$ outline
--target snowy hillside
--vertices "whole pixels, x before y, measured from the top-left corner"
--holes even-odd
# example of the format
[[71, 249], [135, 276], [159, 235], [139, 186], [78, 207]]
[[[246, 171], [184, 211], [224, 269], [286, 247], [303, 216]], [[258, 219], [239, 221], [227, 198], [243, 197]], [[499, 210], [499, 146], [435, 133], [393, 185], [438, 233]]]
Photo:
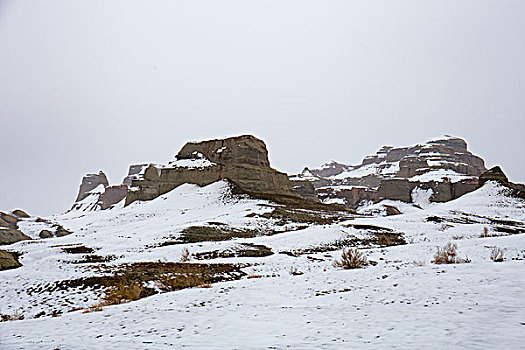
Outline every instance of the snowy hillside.
[[[518, 348], [524, 341], [525, 309], [521, 302], [525, 296], [525, 277], [523, 273], [525, 254], [525, 202], [505, 195], [506, 188], [490, 182], [481, 189], [445, 204], [430, 204], [424, 209], [413, 209], [402, 215], [383, 217], [346, 217], [343, 221], [321, 224], [285, 223], [265, 215], [281, 207], [266, 201], [232, 196], [227, 182], [218, 182], [202, 188], [194, 185], [184, 185], [154, 200], [87, 214], [76, 211], [52, 218], [75, 233], [65, 237], [22, 242], [8, 247], [22, 252], [21, 268], [0, 272], [0, 313], [23, 315], [25, 320], [0, 322], [0, 344], [2, 349], [79, 348], [151, 348], [300, 348], [337, 348], [360, 347], [371, 344], [383, 347], [418, 348]], [[98, 275], [111, 267], [134, 262], [177, 262], [186, 247], [199, 263], [244, 263], [242, 279], [217, 283], [208, 288], [193, 288], [154, 295], [134, 302], [104, 307], [102, 311], [82, 313], [102, 298], [104, 290], [82, 286], [67, 289], [49, 288], [56, 282]], [[173, 244], [187, 227], [233, 227], [254, 235], [228, 240]], [[344, 245], [359, 245], [371, 264], [363, 269], [345, 270], [332, 265], [340, 256]], [[436, 265], [431, 263], [437, 246], [457, 242], [459, 255], [472, 261], [464, 264]], [[258, 257], [227, 257], [197, 260], [200, 253], [233, 251], [249, 245], [271, 249], [274, 254]], [[371, 238], [378, 232], [401, 233], [408, 244], [380, 248]], [[491, 248], [496, 246], [504, 250], [504, 263], [490, 261]], [[77, 263], [90, 255], [105, 257], [102, 262]], [[65, 249], [75, 247], [88, 254], [70, 254]]]

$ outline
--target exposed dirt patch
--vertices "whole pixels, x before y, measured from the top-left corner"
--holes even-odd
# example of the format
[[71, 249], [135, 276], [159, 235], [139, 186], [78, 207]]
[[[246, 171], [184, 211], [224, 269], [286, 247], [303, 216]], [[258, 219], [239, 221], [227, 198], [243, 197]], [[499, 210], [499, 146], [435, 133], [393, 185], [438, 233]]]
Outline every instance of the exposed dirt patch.
[[62, 248], [63, 251], [70, 254], [86, 254], [93, 253], [96, 251], [92, 248], [88, 247], [81, 245], [82, 246], [66, 247]]
[[245, 243], [228, 249], [197, 253], [193, 255], [195, 259], [202, 260], [212, 259], [219, 258], [242, 257], [263, 257], [273, 255], [273, 253], [271, 249], [263, 245], [259, 245], [247, 243]]
[[296, 256], [334, 251], [346, 248], [357, 247], [392, 246], [407, 244], [402, 232], [397, 232], [392, 229], [369, 225], [363, 225], [353, 224], [351, 225], [345, 225], [347, 228], [351, 226], [362, 230], [366, 230], [367, 234], [367, 238], [361, 238], [354, 236], [338, 239], [332, 242], [322, 244], [303, 249], [288, 251], [280, 251], [280, 253], [292, 256]]
[[[119, 291], [127, 294], [132, 286], [134, 297], [130, 300], [135, 300], [159, 293], [172, 291], [199, 286], [208, 286], [212, 283], [239, 279], [246, 275], [241, 269], [248, 265], [233, 264], [178, 263], [174, 262], [137, 262], [137, 263], [114, 266], [106, 265], [97, 265], [96, 269], [101, 275], [54, 282], [49, 284], [32, 286], [27, 289], [28, 294], [45, 292], [49, 293], [76, 288], [93, 290], [105, 296], [105, 303], [109, 295], [112, 301], [107, 305], [129, 301], [125, 295], [119, 299]], [[78, 309], [73, 306], [72, 310]]]
[[160, 244], [160, 246], [164, 246], [176, 244], [193, 243], [209, 241], [223, 241], [235, 238], [250, 238], [262, 235], [264, 233], [257, 230], [241, 229], [223, 225], [209, 225], [205, 226], [193, 226], [185, 228], [181, 233], [179, 237], [177, 237], [173, 240], [168, 240]]
[[78, 264], [98, 263], [102, 263], [111, 261], [116, 259], [117, 257], [113, 255], [103, 256], [98, 255], [94, 254], [90, 254], [83, 256], [82, 259], [76, 260], [71, 263]]
[[339, 212], [318, 211], [299, 209], [293, 209], [282, 207], [274, 207], [274, 209], [270, 212], [256, 216], [267, 218], [265, 219], [273, 219], [278, 220], [278, 225], [283, 225], [294, 222], [296, 223], [315, 224], [322, 225], [335, 223], [349, 218], [348, 216], [344, 216]]

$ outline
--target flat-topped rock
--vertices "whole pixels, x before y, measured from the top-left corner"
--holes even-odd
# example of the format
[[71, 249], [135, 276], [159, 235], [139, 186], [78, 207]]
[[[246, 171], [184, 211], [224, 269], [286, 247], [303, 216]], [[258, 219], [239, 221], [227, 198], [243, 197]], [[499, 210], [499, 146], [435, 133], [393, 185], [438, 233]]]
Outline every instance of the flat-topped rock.
[[131, 186], [126, 196], [126, 205], [138, 200], [150, 200], [170, 191], [184, 183], [196, 184], [202, 186], [224, 179], [231, 181], [238, 189], [255, 195], [260, 194], [297, 196], [286, 174], [278, 171], [270, 167], [266, 145], [262, 140], [250, 135], [243, 135], [235, 137], [198, 142], [189, 142], [179, 151], [174, 160], [165, 165], [149, 165], [131, 178]]

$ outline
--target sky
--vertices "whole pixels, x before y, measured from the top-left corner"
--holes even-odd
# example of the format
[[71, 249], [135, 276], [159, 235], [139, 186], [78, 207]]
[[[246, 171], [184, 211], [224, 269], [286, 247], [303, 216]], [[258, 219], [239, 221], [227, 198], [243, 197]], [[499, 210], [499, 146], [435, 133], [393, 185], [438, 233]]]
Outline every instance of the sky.
[[488, 167], [499, 164], [513, 182], [525, 182], [525, 0], [432, 0], [422, 1], [364, 0], [280, 1], [218, 0], [167, 1], [151, 0], [65, 0], [45, 1], [0, 0], [0, 152], [2, 160], [0, 175], [0, 211], [21, 208], [37, 216], [66, 211], [74, 202], [83, 174], [104, 171], [112, 184], [120, 184], [130, 164], [149, 162], [167, 163], [187, 141], [252, 133], [267, 143], [273, 168], [290, 173], [300, 172], [305, 166], [314, 167], [331, 160], [357, 165], [365, 155], [374, 153], [383, 145], [411, 145], [446, 133], [466, 139], [472, 152], [484, 158]]

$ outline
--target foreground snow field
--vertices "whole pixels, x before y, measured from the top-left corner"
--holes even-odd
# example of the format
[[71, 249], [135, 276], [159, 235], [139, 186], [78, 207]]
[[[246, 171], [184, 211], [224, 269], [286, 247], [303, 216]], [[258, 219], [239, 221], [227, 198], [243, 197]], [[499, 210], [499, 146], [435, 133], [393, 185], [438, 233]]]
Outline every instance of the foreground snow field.
[[[437, 349], [450, 348], [473, 349], [520, 349], [525, 343], [525, 234], [525, 202], [506, 196], [504, 187], [493, 183], [451, 202], [426, 205], [423, 209], [405, 208], [405, 214], [386, 217], [358, 217], [334, 224], [302, 226], [291, 222], [284, 226], [259, 216], [270, 210], [266, 201], [232, 197], [225, 181], [201, 188], [186, 184], [155, 200], [98, 212], [71, 212], [51, 219], [75, 231], [67, 237], [18, 243], [7, 248], [23, 252], [21, 268], [0, 272], [0, 313], [11, 314], [20, 311], [27, 319], [0, 323], [0, 349], [141, 349], [148, 348], [245, 349], [392, 348]], [[80, 244], [96, 249], [97, 254], [116, 257], [109, 264], [139, 261], [178, 261], [184, 247], [195, 253], [232, 247], [243, 242], [267, 246], [276, 254], [265, 257], [212, 259], [206, 262], [250, 263], [244, 270], [250, 278], [213, 284], [211, 288], [195, 288], [155, 295], [130, 303], [106, 307], [100, 312], [69, 311], [74, 307], [88, 308], [101, 297], [95, 291], [69, 290], [52, 293], [27, 293], [28, 288], [61, 280], [93, 275], [90, 265], [71, 264], [77, 257], [62, 252], [65, 245]], [[359, 224], [389, 228], [403, 233], [408, 244], [390, 247], [361, 247], [369, 261], [378, 262], [363, 269], [345, 270], [333, 266], [333, 261], [341, 257], [341, 250], [292, 255], [278, 253], [303, 250], [350, 237], [365, 237], [367, 233], [357, 228]], [[279, 230], [288, 232], [217, 242], [205, 242], [158, 246], [166, 237], [175, 236], [184, 228], [211, 222], [264, 231]], [[437, 246], [442, 246], [448, 242], [457, 243], [460, 257], [468, 257], [471, 263], [443, 265], [431, 264]], [[504, 262], [493, 262], [490, 257], [492, 247], [504, 249]], [[63, 313], [58, 317], [31, 318], [44, 311], [49, 316], [55, 309]], [[26, 231], [36, 224], [27, 221]], [[479, 238], [485, 232], [489, 237]]]

